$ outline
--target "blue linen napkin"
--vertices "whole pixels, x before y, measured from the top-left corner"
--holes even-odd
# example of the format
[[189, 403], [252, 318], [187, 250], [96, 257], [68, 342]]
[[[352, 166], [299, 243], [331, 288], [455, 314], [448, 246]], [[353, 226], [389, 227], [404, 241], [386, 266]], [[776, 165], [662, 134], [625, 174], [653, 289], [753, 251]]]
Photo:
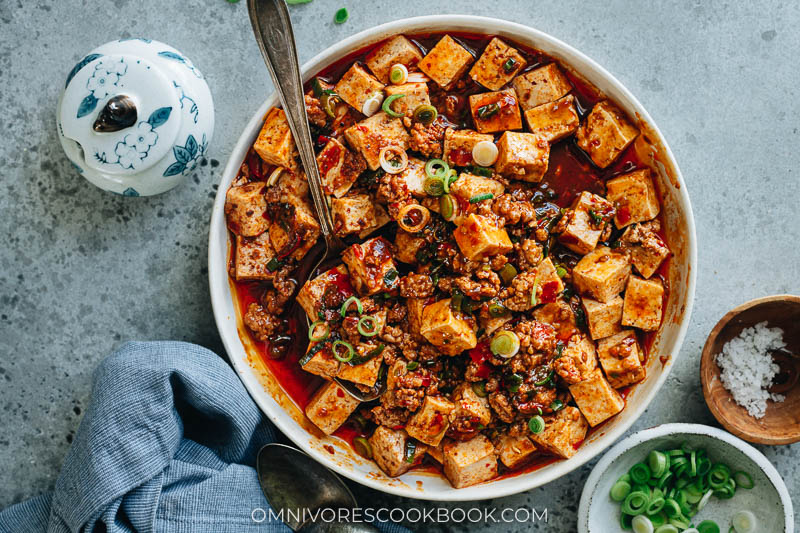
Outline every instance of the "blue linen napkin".
[[[54, 492], [17, 504], [0, 513], [0, 532], [248, 533], [249, 532], [287, 532], [291, 530], [269, 517], [259, 523], [254, 520], [254, 509], [269, 509], [255, 475], [255, 456], [262, 445], [275, 440], [276, 430], [262, 415], [233, 371], [220, 356], [199, 346], [178, 342], [127, 343], [105, 360], [94, 373], [92, 399], [63, 464]], [[407, 531], [395, 524], [375, 524], [386, 533]], [[255, 520], [263, 519], [263, 513], [256, 511]]]

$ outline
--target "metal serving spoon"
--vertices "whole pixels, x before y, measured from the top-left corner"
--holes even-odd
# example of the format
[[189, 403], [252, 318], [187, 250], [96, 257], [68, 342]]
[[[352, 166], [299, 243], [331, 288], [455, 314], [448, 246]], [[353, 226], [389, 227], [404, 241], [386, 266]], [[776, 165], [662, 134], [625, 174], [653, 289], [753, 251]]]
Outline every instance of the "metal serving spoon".
[[378, 529], [367, 523], [325, 522], [324, 517], [331, 514], [329, 510], [324, 514], [318, 514], [324, 519], [313, 522], [310, 517], [316, 515], [320, 509], [354, 509], [357, 504], [353, 494], [339, 477], [304, 453], [292, 447], [281, 444], [273, 443], [264, 446], [259, 452], [256, 463], [258, 479], [265, 497], [275, 513], [283, 512], [282, 517], [285, 524], [295, 532], [360, 533], [377, 533]]
[[[292, 26], [287, 7], [283, 0], [247, 0], [248, 11], [255, 36], [281, 102], [310, 186], [310, 191], [325, 243], [320, 256], [312, 268], [298, 268], [294, 274], [299, 288], [326, 262], [336, 259], [336, 255], [346, 247], [343, 241], [335, 234], [330, 209], [324, 196], [321, 180], [315, 157], [314, 146], [307, 119], [303, 89]], [[336, 382], [352, 396], [363, 402], [374, 400], [383, 393], [379, 386], [365, 395], [351, 383], [335, 378]]]

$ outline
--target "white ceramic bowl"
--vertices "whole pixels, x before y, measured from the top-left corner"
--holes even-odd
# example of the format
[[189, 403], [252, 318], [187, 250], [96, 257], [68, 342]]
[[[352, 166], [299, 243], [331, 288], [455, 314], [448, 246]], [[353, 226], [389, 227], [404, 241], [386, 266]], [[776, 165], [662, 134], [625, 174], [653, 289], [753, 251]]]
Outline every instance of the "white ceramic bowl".
[[[631, 392], [624, 411], [589, 437], [573, 458], [551, 464], [532, 473], [499, 479], [465, 489], [455, 489], [443, 478], [429, 473], [413, 472], [392, 480], [382, 474], [375, 464], [358, 457], [342, 440], [322, 435], [280, 388], [273, 377], [252, 350], [239, 318], [227, 271], [229, 242], [223, 211], [226, 191], [260, 129], [265, 112], [278, 101], [273, 94], [254, 114], [233, 150], [220, 183], [211, 219], [209, 242], [209, 280], [215, 319], [230, 359], [252, 397], [267, 416], [299, 447], [326, 466], [355, 481], [384, 492], [414, 498], [463, 501], [499, 497], [528, 490], [558, 478], [587, 462], [620, 437], [643, 412], [661, 387], [675, 361], [688, 325], [695, 288], [696, 243], [694, 223], [689, 198], [676, 163], [665, 141], [643, 107], [625, 87], [599, 65], [570, 46], [537, 30], [504, 20], [458, 15], [438, 15], [399, 20], [367, 30], [342, 41], [314, 57], [301, 68], [306, 80], [329, 64], [355, 51], [393, 35], [453, 31], [499, 35], [549, 54], [593, 84], [638, 120], [642, 133], [637, 148], [641, 159], [650, 163], [657, 171], [657, 184], [660, 190], [668, 240], [674, 253], [669, 274], [670, 291], [664, 321], [655, 341], [647, 367], [649, 377]], [[255, 75], [262, 71], [263, 65], [253, 65]]]
[[643, 461], [652, 449], [674, 449], [686, 442], [690, 447], [706, 449], [712, 461], [724, 462], [735, 471], [741, 470], [749, 473], [753, 478], [755, 485], [753, 489], [739, 489], [731, 500], [721, 500], [713, 497], [703, 511], [692, 519], [695, 524], [707, 519], [714, 520], [720, 527], [721, 531], [728, 531], [732, 515], [739, 510], [749, 510], [756, 515], [758, 522], [758, 531], [764, 533], [794, 533], [794, 517], [792, 501], [782, 478], [765, 456], [752, 446], [725, 431], [712, 427], [694, 424], [665, 424], [633, 434], [617, 444], [607, 452], [594, 468], [585, 485], [580, 502], [578, 533], [624, 533], [619, 525], [619, 504], [611, 500], [609, 492], [613, 484], [635, 464]]

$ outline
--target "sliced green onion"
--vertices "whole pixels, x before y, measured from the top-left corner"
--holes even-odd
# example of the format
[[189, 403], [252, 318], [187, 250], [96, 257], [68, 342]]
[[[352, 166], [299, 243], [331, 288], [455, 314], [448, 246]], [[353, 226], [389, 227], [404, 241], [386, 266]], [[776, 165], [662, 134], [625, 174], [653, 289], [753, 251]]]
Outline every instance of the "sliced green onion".
[[538, 292], [539, 282], [538, 277], [534, 279], [533, 289], [532, 287], [532, 289], [530, 301], [532, 306], [534, 307], [538, 305], [537, 292]]
[[440, 177], [436, 176], [436, 177], [427, 177], [423, 183], [423, 188], [426, 193], [431, 196], [437, 197], [441, 197], [445, 193], [444, 188], [444, 179]]
[[508, 73], [512, 72], [517, 64], [517, 60], [513, 58], [509, 58], [503, 65], [503, 68], [506, 73]]
[[495, 334], [490, 344], [490, 349], [493, 354], [507, 359], [512, 357], [518, 353], [520, 346], [520, 342], [518, 337], [514, 332], [505, 330]]
[[556, 273], [559, 278], [564, 278], [567, 274], [567, 269], [560, 265], [556, 267]]
[[500, 270], [498, 273], [499, 276], [502, 280], [505, 285], [509, 285], [518, 273], [516, 268], [512, 265], [510, 263], [506, 263]]
[[550, 370], [550, 371], [547, 376], [543, 379], [539, 381], [535, 381], [534, 384], [538, 386], [543, 386], [548, 384], [551, 383], [555, 375], [555, 374], [554, 370]]
[[663, 508], [666, 514], [669, 518], [673, 518], [681, 516], [682, 512], [679, 505], [677, 501], [672, 498], [666, 498]]
[[363, 305], [360, 299], [355, 296], [352, 296], [346, 300], [342, 306], [340, 312], [342, 317], [345, 317], [348, 310], [351, 304], [354, 303], [356, 304], [357, 311], [359, 315], [363, 313]]
[[492, 302], [488, 307], [488, 312], [490, 316], [494, 318], [498, 318], [506, 316], [509, 314], [509, 309], [501, 304], [496, 302]]
[[415, 107], [413, 112], [413, 116], [414, 120], [424, 125], [428, 125], [434, 122], [438, 115], [438, 111], [434, 106], [430, 105], [423, 105], [425, 104]]
[[708, 490], [703, 496], [697, 505], [697, 508], [698, 512], [702, 510], [706, 505], [713, 493], [713, 490]]
[[657, 528], [655, 532], [656, 533], [679, 533], [679, 532], [678, 528], [671, 524], [665, 524]]
[[625, 500], [625, 499], [631, 491], [631, 485], [626, 481], [619, 480], [615, 482], [610, 491], [610, 496], [613, 500], [617, 502], [621, 502]]
[[425, 168], [425, 172], [428, 177], [433, 177], [444, 178], [451, 167], [442, 159], [432, 159], [426, 162]]
[[413, 463], [416, 449], [416, 442], [411, 439], [407, 439], [405, 446], [405, 451], [404, 453], [406, 463]]
[[371, 315], [363, 315], [358, 321], [357, 325], [357, 329], [360, 334], [365, 337], [372, 337], [378, 334], [379, 331], [377, 319]]
[[383, 277], [383, 280], [386, 287], [393, 287], [395, 280], [397, 280], [399, 275], [397, 270], [393, 268], [389, 268], [391, 269], [387, 270]]
[[393, 111], [390, 106], [395, 101], [406, 96], [403, 94], [393, 94], [385, 99], [382, 104], [382, 110], [390, 116], [395, 118], [399, 118], [404, 116], [404, 114]]
[[620, 513], [620, 527], [624, 530], [628, 530], [632, 529], [632, 519], [633, 517], [624, 513]]
[[274, 272], [278, 270], [282, 265], [282, 262], [276, 258], [272, 258], [268, 261], [267, 266], [267, 268], [269, 272]]
[[751, 511], [741, 510], [734, 514], [732, 518], [732, 526], [736, 533], [755, 533], [757, 521], [755, 516]]
[[752, 477], [749, 473], [742, 471], [738, 471], [734, 473], [733, 478], [737, 486], [746, 489], [752, 489], [755, 485]]
[[658, 513], [662, 510], [665, 504], [665, 499], [661, 496], [653, 497], [648, 504], [646, 510], [646, 514], [650, 515]]
[[629, 470], [629, 474], [633, 482], [636, 483], [645, 484], [650, 479], [651, 473], [650, 468], [646, 464], [642, 463], [637, 463]]
[[478, 397], [484, 398], [488, 396], [485, 386], [485, 381], [480, 381], [478, 382], [474, 382], [470, 385], [473, 391]]
[[450, 185], [455, 182], [458, 178], [458, 174], [456, 170], [452, 168], [448, 170], [443, 179], [444, 190], [445, 194], [450, 192]]
[[632, 526], [634, 533], [654, 533], [654, 527], [650, 519], [643, 515], [638, 515], [633, 518], [632, 522]]
[[647, 515], [653, 524], [653, 526], [657, 528], [665, 524], [667, 520], [666, 515], [662, 512], [651, 514]]
[[355, 451], [359, 455], [368, 459], [372, 459], [373, 457], [372, 447], [366, 438], [362, 437], [356, 437], [353, 442]]
[[551, 411], [552, 409], [555, 413], [556, 412], [564, 408], [565, 404], [560, 400], [559, 399], [555, 399], [550, 405]]
[[[308, 337], [310, 341], [315, 342], [319, 342], [327, 339], [330, 333], [330, 325], [324, 321], [320, 320], [311, 324], [308, 331]], [[318, 326], [324, 326], [323, 332], [319, 335], [315, 335], [315, 332]]]
[[539, 434], [543, 432], [545, 428], [545, 421], [540, 415], [536, 415], [529, 419], [528, 423], [528, 427], [532, 434]]
[[479, 166], [471, 166], [470, 172], [475, 175], [485, 177], [492, 177], [493, 173], [492, 169], [490, 168]]
[[505, 384], [508, 391], [512, 393], [516, 393], [519, 389], [523, 381], [523, 377], [517, 373], [513, 373], [505, 378]]
[[718, 524], [711, 520], [704, 520], [697, 525], [697, 529], [699, 533], [720, 533], [720, 529]]
[[414, 371], [415, 370], [419, 367], [419, 363], [415, 361], [412, 361], [406, 364], [406, 370], [410, 371]]
[[[349, 343], [345, 341], [339, 340], [335, 340], [332, 346], [332, 351], [335, 358], [341, 362], [346, 363], [353, 359], [355, 352], [353, 346]], [[338, 346], [344, 346], [347, 351], [346, 351], [345, 355], [341, 355], [338, 350]]]
[[448, 194], [444, 194], [439, 198], [440, 214], [445, 220], [449, 222], [454, 220], [455, 216], [456, 208], [456, 204], [452, 197]]
[[652, 474], [656, 478], [660, 478], [667, 469], [667, 456], [662, 452], [653, 449], [648, 456], [648, 465]]
[[482, 119], [486, 119], [490, 117], [499, 112], [500, 108], [497, 103], [493, 103], [480, 106], [477, 110], [477, 114], [478, 118]]
[[483, 193], [474, 196], [469, 199], [469, 203], [473, 204], [478, 203], [482, 201], [494, 198], [494, 194], [492, 193]]
[[349, 11], [345, 8], [341, 8], [335, 12], [334, 21], [337, 24], [342, 24], [347, 21], [349, 17]]
[[390, 72], [389, 79], [392, 84], [402, 84], [406, 82], [408, 77], [408, 69], [402, 64], [396, 64], [391, 67]]
[[649, 496], [645, 493], [641, 491], [632, 491], [623, 501], [621, 509], [623, 513], [635, 516], [643, 514], [649, 502]]

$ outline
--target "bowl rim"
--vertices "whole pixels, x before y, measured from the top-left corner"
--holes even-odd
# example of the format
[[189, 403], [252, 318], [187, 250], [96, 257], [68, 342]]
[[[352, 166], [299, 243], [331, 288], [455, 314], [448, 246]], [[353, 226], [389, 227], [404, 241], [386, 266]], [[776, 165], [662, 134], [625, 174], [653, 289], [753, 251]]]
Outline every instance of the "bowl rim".
[[779, 494], [784, 511], [785, 527], [783, 533], [794, 533], [794, 514], [792, 501], [787, 488], [783, 479], [774, 466], [762, 453], [750, 444], [735, 436], [721, 429], [700, 424], [682, 423], [667, 423], [643, 430], [633, 434], [620, 441], [607, 451], [595, 466], [589, 476], [583, 488], [578, 510], [578, 533], [589, 533], [588, 526], [589, 511], [593, 502], [592, 497], [598, 483], [611, 464], [615, 460], [639, 445], [657, 438], [667, 436], [685, 434], [708, 436], [724, 442], [738, 449], [754, 462], [762, 470]]
[[[764, 304], [781, 301], [792, 302], [800, 307], [800, 296], [786, 293], [761, 297], [753, 299], [736, 306], [723, 315], [710, 331], [702, 348], [699, 372], [704, 401], [715, 418], [727, 431], [744, 440], [753, 443], [773, 446], [778, 445], [786, 445], [800, 442], [800, 432], [794, 437], [781, 438], [765, 436], [758, 436], [742, 431], [737, 427], [730, 425], [721, 410], [719, 402], [713, 400], [711, 393], [711, 384], [707, 378], [713, 373], [713, 368], [718, 366], [712, 352], [712, 348], [720, 333], [740, 314], [757, 306]], [[730, 392], [725, 389], [726, 396], [732, 399]]]
[[325, 49], [303, 64], [301, 70], [304, 79], [352, 51], [395, 34], [431, 31], [467, 31], [520, 38], [541, 43], [559, 52], [561, 58], [582, 76], [588, 73], [608, 84], [616, 93], [615, 100], [625, 100], [641, 121], [647, 124], [671, 167], [678, 200], [683, 209], [683, 220], [686, 226], [687, 266], [685, 300], [678, 305], [683, 305], [682, 320], [673, 336], [672, 362], [664, 367], [653, 386], [628, 408], [630, 415], [592, 443], [598, 448], [587, 454], [560, 461], [544, 471], [536, 471], [536, 475], [522, 475], [489, 482], [462, 489], [444, 490], [428, 489], [421, 491], [407, 485], [388, 483], [343, 467], [316, 447], [308, 445], [306, 430], [293, 428], [289, 415], [274, 412], [265, 396], [270, 396], [260, 387], [248, 382], [242, 374], [247, 371], [234, 356], [236, 344], [243, 344], [236, 332], [235, 337], [225, 334], [227, 320], [221, 303], [229, 289], [217, 280], [227, 279], [227, 262], [218, 258], [227, 256], [227, 251], [216, 246], [221, 232], [227, 233], [223, 212], [228, 178], [235, 175], [249, 146], [252, 133], [260, 124], [269, 106], [277, 104], [276, 93], [269, 95], [244, 128], [232, 150], [222, 175], [212, 211], [209, 234], [208, 263], [209, 284], [214, 318], [229, 359], [254, 401], [265, 415], [298, 447], [332, 470], [356, 482], [381, 492], [410, 498], [437, 501], [468, 501], [507, 496], [535, 488], [562, 477], [593, 459], [627, 431], [643, 413], [661, 389], [673, 367], [687, 332], [693, 307], [696, 281], [697, 243], [694, 217], [686, 185], [671, 149], [647, 111], [629, 90], [603, 67], [575, 48], [552, 36], [534, 28], [502, 19], [472, 15], [442, 14], [397, 19], [359, 32]]

